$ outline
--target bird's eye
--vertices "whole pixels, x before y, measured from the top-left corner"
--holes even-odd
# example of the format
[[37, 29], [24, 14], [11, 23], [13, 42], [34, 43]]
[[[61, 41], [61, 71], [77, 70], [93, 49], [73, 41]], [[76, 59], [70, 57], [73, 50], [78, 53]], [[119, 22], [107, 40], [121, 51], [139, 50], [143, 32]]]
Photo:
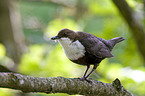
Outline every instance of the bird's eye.
[[64, 36], [67, 36], [67, 33], [64, 33]]

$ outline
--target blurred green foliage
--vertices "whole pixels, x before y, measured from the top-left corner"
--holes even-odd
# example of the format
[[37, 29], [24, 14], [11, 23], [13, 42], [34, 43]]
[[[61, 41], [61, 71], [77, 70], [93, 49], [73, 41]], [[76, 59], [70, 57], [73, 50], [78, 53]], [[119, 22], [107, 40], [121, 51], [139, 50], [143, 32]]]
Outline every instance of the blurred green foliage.
[[[28, 46], [28, 52], [23, 55], [20, 63], [17, 68], [19, 72], [27, 75], [43, 77], [54, 77], [61, 76], [70, 78], [74, 78], [81, 77], [86, 67], [79, 65], [73, 63], [67, 59], [60, 45], [56, 42], [51, 41], [49, 38], [56, 35], [60, 29], [64, 28], [68, 28], [77, 31], [82, 31], [93, 34], [97, 36], [108, 40], [112, 38], [121, 36], [126, 38], [126, 40], [116, 45], [112, 52], [114, 54], [115, 58], [106, 59], [102, 61], [100, 65], [97, 69], [95, 73], [90, 77], [94, 79], [102, 81], [102, 82], [111, 83], [115, 78], [119, 78], [126, 89], [130, 91], [137, 96], [145, 96], [145, 71], [143, 59], [141, 55], [138, 50], [134, 40], [127, 25], [120, 15], [114, 4], [109, 0], [79, 0], [81, 1], [74, 0], [66, 1], [68, 0], [56, 1], [56, 2], [44, 0], [45, 1], [32, 1], [26, 0], [28, 1], [18, 1], [19, 6], [22, 19], [23, 29], [26, 39]], [[14, 96], [15, 92], [9, 89], [0, 89], [0, 96]], [[126, 0], [135, 11], [137, 7], [141, 5], [143, 3], [138, 0]], [[0, 43], [0, 61], [8, 60], [3, 57], [7, 58], [4, 46]], [[28, 94], [31, 96], [46, 96], [44, 95], [53, 96], [69, 96], [66, 94]], [[76, 4], [80, 4], [79, 7], [74, 7], [78, 5]], [[77, 11], [81, 9], [80, 13]], [[143, 9], [139, 10], [143, 12]], [[7, 93], [8, 90], [11, 93]]]

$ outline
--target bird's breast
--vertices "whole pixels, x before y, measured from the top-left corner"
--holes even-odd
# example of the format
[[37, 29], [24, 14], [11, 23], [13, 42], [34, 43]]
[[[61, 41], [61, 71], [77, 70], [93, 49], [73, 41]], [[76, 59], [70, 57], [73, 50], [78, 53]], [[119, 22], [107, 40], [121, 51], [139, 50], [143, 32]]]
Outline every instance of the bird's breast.
[[61, 38], [59, 41], [59, 42], [63, 48], [64, 51], [67, 57], [71, 60], [78, 60], [76, 59], [80, 58], [84, 56], [86, 51], [85, 52], [85, 47], [77, 40], [73, 42], [68, 38]]

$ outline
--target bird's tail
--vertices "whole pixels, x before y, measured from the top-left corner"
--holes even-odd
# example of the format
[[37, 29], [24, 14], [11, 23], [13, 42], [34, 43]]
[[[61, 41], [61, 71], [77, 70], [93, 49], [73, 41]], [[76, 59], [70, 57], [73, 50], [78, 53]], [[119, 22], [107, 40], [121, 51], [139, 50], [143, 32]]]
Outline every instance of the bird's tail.
[[108, 41], [108, 42], [110, 46], [110, 50], [112, 50], [115, 45], [120, 42], [126, 39], [122, 37], [115, 37], [117, 38], [113, 38], [109, 40]]

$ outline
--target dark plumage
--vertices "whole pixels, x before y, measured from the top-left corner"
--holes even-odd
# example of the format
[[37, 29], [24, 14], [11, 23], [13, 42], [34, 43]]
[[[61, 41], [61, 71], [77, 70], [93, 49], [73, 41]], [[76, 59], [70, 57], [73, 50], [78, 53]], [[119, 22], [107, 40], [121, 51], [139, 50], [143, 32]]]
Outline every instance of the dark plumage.
[[[91, 34], [83, 32], [75, 32], [69, 29], [63, 29], [61, 30], [60, 30], [57, 36], [50, 38], [53, 40], [58, 40], [62, 46], [66, 55], [71, 61], [81, 65], [86, 65], [87, 67], [86, 72], [85, 70], [84, 76], [80, 79], [85, 79], [96, 69], [99, 64], [103, 59], [113, 57], [113, 54], [112, 56], [111, 51], [115, 45], [116, 44], [126, 39], [122, 37], [118, 37], [108, 40], [104, 40], [106, 39], [99, 38]], [[86, 74], [90, 66], [90, 65], [94, 65], [94, 66], [91, 72], [86, 76]]]

